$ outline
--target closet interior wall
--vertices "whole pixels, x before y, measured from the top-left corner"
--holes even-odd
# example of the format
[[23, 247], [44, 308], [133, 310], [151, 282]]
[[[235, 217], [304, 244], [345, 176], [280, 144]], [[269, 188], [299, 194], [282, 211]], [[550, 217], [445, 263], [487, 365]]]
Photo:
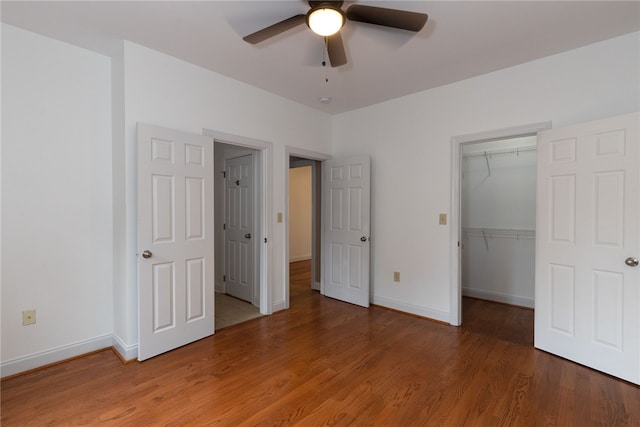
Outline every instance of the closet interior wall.
[[462, 241], [462, 295], [534, 308], [535, 230], [536, 166], [536, 136], [530, 136], [490, 142], [465, 144], [462, 151], [461, 205]]

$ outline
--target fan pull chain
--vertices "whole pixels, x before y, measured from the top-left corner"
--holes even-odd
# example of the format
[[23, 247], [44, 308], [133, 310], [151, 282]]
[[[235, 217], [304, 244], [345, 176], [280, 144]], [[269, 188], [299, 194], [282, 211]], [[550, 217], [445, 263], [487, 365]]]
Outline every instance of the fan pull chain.
[[328, 70], [326, 67], [327, 63], [326, 62], [326, 57], [328, 49], [328, 39], [325, 35], [324, 40], [325, 47], [323, 50], [323, 57], [322, 66], [325, 67], [325, 81], [327, 84], [329, 80], [328, 77]]

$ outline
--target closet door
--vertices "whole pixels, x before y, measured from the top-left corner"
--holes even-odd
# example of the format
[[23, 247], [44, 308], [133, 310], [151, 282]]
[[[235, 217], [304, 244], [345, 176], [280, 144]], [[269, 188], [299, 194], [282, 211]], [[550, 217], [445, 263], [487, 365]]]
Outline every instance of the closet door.
[[640, 270], [636, 259], [640, 258], [639, 211], [640, 181], [638, 171], [640, 165], [639, 142], [639, 114], [635, 113], [540, 133], [538, 148], [536, 284], [535, 311], [535, 347], [637, 384], [640, 380]]

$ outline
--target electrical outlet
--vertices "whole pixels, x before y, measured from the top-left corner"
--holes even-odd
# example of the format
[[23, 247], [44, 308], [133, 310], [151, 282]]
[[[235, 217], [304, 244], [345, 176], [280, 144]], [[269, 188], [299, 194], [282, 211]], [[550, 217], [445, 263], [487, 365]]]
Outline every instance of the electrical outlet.
[[393, 274], [393, 278], [394, 282], [400, 282], [400, 272], [394, 272]]
[[23, 326], [34, 324], [36, 323], [36, 313], [35, 309], [31, 309], [29, 310], [25, 310], [22, 312], [23, 322]]
[[446, 213], [443, 213], [439, 214], [439, 224], [442, 225], [446, 225], [447, 223], [447, 215]]

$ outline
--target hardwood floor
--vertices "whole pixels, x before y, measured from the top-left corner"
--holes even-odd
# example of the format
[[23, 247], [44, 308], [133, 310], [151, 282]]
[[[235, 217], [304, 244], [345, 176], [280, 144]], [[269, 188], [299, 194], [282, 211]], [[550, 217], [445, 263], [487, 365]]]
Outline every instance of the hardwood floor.
[[154, 426], [160, 425], [217, 426], [289, 425], [472, 426], [624, 426], [640, 426], [640, 388], [532, 348], [533, 311], [472, 299], [464, 299], [465, 325], [457, 328], [377, 307], [365, 309], [323, 297], [309, 288], [307, 273], [294, 274], [295, 264], [292, 268], [291, 309], [218, 331], [215, 335], [144, 362], [123, 365], [111, 351], [105, 351], [2, 382], [1, 426], [83, 425]]

